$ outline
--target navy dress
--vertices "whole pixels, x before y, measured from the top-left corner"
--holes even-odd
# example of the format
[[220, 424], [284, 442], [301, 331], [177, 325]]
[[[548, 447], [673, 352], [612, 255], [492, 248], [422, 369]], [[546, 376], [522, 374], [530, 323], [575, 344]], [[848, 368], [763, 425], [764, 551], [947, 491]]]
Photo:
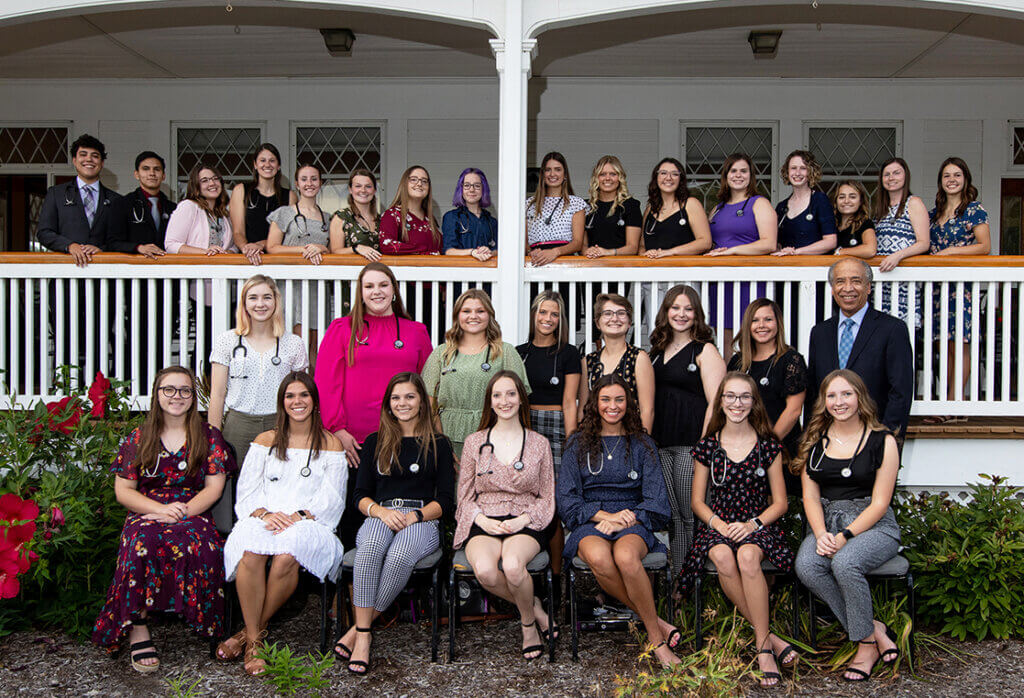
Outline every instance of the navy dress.
[[[667, 491], [655, 445], [648, 435], [628, 439], [624, 436], [602, 437], [603, 453], [597, 460], [582, 451], [580, 438], [571, 438], [563, 456], [557, 486], [557, 507], [560, 518], [572, 532], [565, 541], [564, 556], [570, 559], [576, 555], [579, 543], [586, 536], [597, 535], [609, 541], [634, 533], [644, 540], [649, 552], [666, 552], [665, 547], [654, 537], [654, 532], [666, 528], [670, 515]], [[613, 513], [629, 508], [636, 515], [637, 524], [611, 535], [600, 533], [591, 519], [599, 510]], [[630, 471], [637, 473], [636, 480], [629, 477]]]

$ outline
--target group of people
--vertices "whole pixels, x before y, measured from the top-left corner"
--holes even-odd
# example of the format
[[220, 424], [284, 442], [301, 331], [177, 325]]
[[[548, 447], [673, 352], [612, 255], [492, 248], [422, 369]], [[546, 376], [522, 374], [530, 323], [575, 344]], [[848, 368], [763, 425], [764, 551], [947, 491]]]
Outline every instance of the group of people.
[[[545, 290], [531, 305], [529, 340], [516, 348], [504, 341], [487, 293], [475, 288], [460, 294], [443, 344], [433, 348], [424, 325], [409, 317], [391, 269], [376, 260], [361, 269], [351, 313], [329, 325], [311, 378], [304, 344], [284, 329], [281, 295], [273, 279], [258, 273], [243, 284], [234, 327], [216, 339], [210, 358], [214, 367], [207, 422], [199, 417], [195, 380], [187, 369], [168, 366], [155, 377], [149, 416], [124, 442], [113, 466], [117, 498], [128, 509], [114, 581], [93, 635], [100, 645], [117, 645], [127, 634], [133, 668], [148, 673], [160, 664], [145, 622], [152, 611], [176, 611], [202, 637], [224, 637], [223, 583], [234, 579], [245, 626], [217, 647], [222, 661], [244, 658], [245, 671], [256, 675], [266, 668], [258, 655], [270, 618], [295, 589], [300, 567], [321, 579], [337, 579], [344, 549], [356, 548], [353, 572], [354, 622], [334, 648], [354, 674], [370, 671], [373, 621], [395, 601], [417, 562], [446, 545], [442, 520], [455, 520], [454, 547], [462, 547], [482, 587], [516, 606], [521, 623], [522, 655], [529, 661], [558, 638], [557, 611], [536, 598], [527, 565], [542, 549], [550, 552], [554, 572], [577, 555], [592, 569], [603, 590], [638, 614], [659, 662], [676, 664], [680, 632], [658, 614], [642, 558], [665, 548], [653, 534], [669, 527], [672, 565], [684, 590], [709, 560], [717, 567], [723, 589], [753, 626], [764, 684], [773, 685], [797, 653], [768, 628], [768, 587], [759, 563], [767, 558], [784, 571], [795, 565], [777, 522], [788, 510], [787, 492], [802, 492], [808, 534], [794, 560], [803, 583], [825, 600], [859, 649], [843, 676], [865, 681], [879, 658], [890, 662], [899, 653], [888, 630], [874, 620], [864, 573], [894, 555], [900, 537], [890, 507], [913, 390], [912, 357], [906, 323], [868, 306], [872, 268], [858, 258], [844, 257], [828, 271], [839, 314], [813, 328], [808, 362], [786, 343], [782, 312], [773, 301], [758, 298], [747, 307], [729, 366], [715, 346], [696, 290], [680, 284], [664, 295], [648, 352], [628, 343], [633, 307], [622, 295], [600, 294], [594, 310], [599, 346], [582, 356], [570, 337], [561, 295]], [[234, 502], [226, 484], [241, 462]], [[214, 524], [226, 522], [231, 532], [223, 543]]]

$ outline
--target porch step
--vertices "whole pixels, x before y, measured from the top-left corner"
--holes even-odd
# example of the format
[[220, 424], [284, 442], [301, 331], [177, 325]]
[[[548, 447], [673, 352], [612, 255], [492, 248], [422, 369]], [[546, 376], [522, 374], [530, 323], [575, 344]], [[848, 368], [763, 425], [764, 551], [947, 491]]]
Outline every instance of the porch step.
[[933, 425], [924, 423], [925, 417], [912, 416], [907, 431], [907, 438], [948, 439], [1024, 439], [1024, 417], [982, 417], [972, 416], [961, 422]]

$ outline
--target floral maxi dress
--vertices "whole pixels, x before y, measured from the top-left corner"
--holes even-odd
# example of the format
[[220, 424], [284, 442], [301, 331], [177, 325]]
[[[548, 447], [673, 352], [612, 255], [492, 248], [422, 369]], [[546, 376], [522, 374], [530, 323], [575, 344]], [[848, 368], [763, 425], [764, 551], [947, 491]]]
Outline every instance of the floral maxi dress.
[[[143, 519], [141, 514], [129, 512], [122, 531], [116, 569], [106, 602], [95, 622], [92, 638], [100, 646], [114, 647], [121, 641], [140, 612], [165, 611], [182, 615], [187, 625], [202, 637], [213, 638], [224, 635], [224, 579], [223, 542], [208, 512], [171, 524]], [[187, 445], [174, 453], [162, 452], [153, 473], [141, 472], [136, 460], [141, 430], [135, 429], [123, 443], [111, 469], [114, 474], [125, 479], [138, 481], [138, 492], [160, 503], [187, 502], [204, 487], [205, 477], [235, 471], [235, 462], [219, 430], [206, 424], [209, 452], [205, 465], [194, 475], [186, 474]]]

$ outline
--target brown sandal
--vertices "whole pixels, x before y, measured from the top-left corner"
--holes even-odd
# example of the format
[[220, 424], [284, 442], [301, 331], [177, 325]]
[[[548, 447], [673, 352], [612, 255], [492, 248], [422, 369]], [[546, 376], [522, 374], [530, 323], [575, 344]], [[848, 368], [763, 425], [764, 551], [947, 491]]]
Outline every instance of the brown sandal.
[[[215, 657], [218, 661], [227, 662], [237, 660], [244, 654], [246, 645], [246, 637], [244, 628], [239, 632], [218, 644]], [[237, 645], [237, 650], [233, 650], [227, 643], [233, 642]]]
[[267, 637], [267, 632], [264, 628], [255, 639], [247, 642], [244, 657], [244, 668], [247, 674], [253, 676], [257, 676], [261, 674], [265, 671], [265, 661], [255, 655], [262, 649], [263, 641]]

